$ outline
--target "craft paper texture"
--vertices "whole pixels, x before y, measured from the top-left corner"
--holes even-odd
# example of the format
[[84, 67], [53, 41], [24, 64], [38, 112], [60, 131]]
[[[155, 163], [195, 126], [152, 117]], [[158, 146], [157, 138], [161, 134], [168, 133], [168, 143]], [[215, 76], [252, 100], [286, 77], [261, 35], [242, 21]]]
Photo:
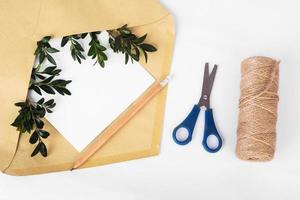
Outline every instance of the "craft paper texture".
[[[0, 169], [5, 173], [15, 175], [23, 175], [44, 173], [58, 171], [69, 170], [80, 153], [49, 123], [45, 123], [45, 127], [52, 135], [46, 140], [49, 155], [46, 159], [40, 156], [32, 158], [30, 156], [33, 146], [28, 143], [29, 134], [18, 134], [14, 128], [10, 126], [17, 114], [18, 108], [13, 104], [26, 99], [27, 90], [34, 58], [34, 51], [36, 47], [36, 41], [47, 35], [56, 37], [85, 32], [98, 31], [117, 28], [127, 23], [138, 36], [148, 32], [147, 42], [155, 45], [159, 51], [149, 55], [149, 61], [146, 65], [145, 61], [140, 62], [155, 79], [161, 79], [169, 73], [174, 37], [174, 26], [172, 17], [164, 7], [156, 0], [84, 0], [45, 0], [17, 1], [1, 0], [0, 5], [0, 23], [1, 27], [0, 38], [0, 55], [1, 59], [0, 92]], [[149, 103], [86, 163], [81, 167], [88, 167], [140, 158], [158, 154], [160, 143], [166, 94], [166, 88]]]
[[[107, 48], [106, 53], [109, 59], [106, 63], [106, 67], [102, 68], [99, 64], [94, 65], [95, 61], [89, 57], [81, 64], [76, 61], [71, 57], [68, 44], [65, 48], [60, 48], [61, 38], [53, 38], [50, 42], [51, 46], [61, 51], [53, 55], [59, 66], [62, 70], [61, 77], [68, 80], [72, 80], [72, 82], [68, 87], [73, 94], [70, 96], [52, 95], [43, 93], [43, 97], [46, 99], [54, 98], [57, 105], [54, 109], [52, 114], [47, 114], [46, 119], [79, 151], [81, 151], [116, 118], [138, 98], [154, 82], [154, 78], [137, 62], [125, 64], [124, 55], [116, 54], [109, 48], [107, 32], [102, 32], [99, 38], [102, 44]], [[81, 42], [87, 53], [88, 51], [90, 36], [88, 36]], [[31, 95], [36, 102], [42, 97], [32, 90]], [[52, 65], [49, 62], [42, 66]]]

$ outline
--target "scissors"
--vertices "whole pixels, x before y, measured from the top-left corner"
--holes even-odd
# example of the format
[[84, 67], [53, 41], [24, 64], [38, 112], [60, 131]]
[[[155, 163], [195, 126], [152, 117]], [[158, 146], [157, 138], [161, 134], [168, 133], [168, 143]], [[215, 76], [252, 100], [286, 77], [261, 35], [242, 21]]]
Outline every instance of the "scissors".
[[[209, 64], [207, 62], [205, 66], [204, 76], [202, 88], [202, 94], [198, 104], [194, 105], [193, 109], [191, 111], [181, 124], [176, 127], [173, 132], [173, 138], [176, 143], [180, 145], [185, 145], [189, 143], [192, 139], [192, 137], [195, 125], [202, 106], [206, 108], [205, 113], [205, 119], [204, 134], [202, 142], [204, 149], [208, 152], [213, 153], [217, 152], [221, 149], [222, 145], [222, 140], [216, 128], [213, 116], [213, 111], [210, 107], [210, 96], [217, 69], [217, 65], [215, 65], [210, 75], [209, 72]], [[208, 145], [208, 137], [213, 136], [216, 138], [218, 143], [216, 147], [212, 148]], [[181, 129], [185, 129], [187, 132], [187, 137], [184, 139], [179, 139], [178, 136]]]

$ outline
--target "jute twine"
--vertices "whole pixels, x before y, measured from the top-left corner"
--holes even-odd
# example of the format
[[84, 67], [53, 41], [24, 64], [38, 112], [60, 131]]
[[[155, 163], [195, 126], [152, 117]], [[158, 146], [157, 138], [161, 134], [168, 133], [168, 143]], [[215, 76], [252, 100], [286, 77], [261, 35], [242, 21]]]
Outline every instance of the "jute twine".
[[237, 134], [237, 142], [236, 153], [239, 158], [244, 160], [265, 161], [271, 160], [274, 157], [276, 138], [277, 106], [278, 102], [278, 90], [279, 68], [279, 62], [267, 57], [252, 57], [244, 60], [241, 64], [241, 73], [242, 75], [240, 85], [240, 90], [241, 94], [239, 104], [239, 118]]

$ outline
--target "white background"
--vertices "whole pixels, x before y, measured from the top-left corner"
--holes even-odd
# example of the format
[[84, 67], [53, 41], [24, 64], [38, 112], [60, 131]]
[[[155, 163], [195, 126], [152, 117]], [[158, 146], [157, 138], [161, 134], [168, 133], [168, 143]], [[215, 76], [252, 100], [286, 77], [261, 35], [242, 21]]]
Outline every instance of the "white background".
[[[25, 177], [13, 177], [0, 174], [0, 200], [13, 199], [103, 199], [137, 199], [141, 200], [172, 199], [226, 199], [230, 200], [277, 199], [299, 199], [300, 191], [300, 131], [298, 119], [300, 109], [299, 105], [300, 99], [299, 91], [300, 87], [300, 2], [296, 0], [188, 0], [162, 0], [163, 4], [174, 14], [177, 26], [177, 35], [172, 70], [175, 77], [169, 88], [162, 143], [161, 154], [155, 157], [71, 172], [67, 172]], [[238, 111], [239, 85], [240, 75], [240, 63], [244, 58], [256, 55], [263, 55], [273, 57], [281, 60], [280, 71], [280, 97], [276, 156], [272, 162], [262, 163], [255, 163], [238, 160], [235, 155], [236, 134]], [[216, 154], [207, 154], [201, 145], [203, 114], [198, 122], [194, 139], [188, 146], [178, 146], [172, 141], [171, 134], [172, 130], [186, 115], [200, 96], [204, 62], [220, 64], [211, 97], [211, 104], [214, 109], [215, 120], [219, 130], [225, 140], [222, 150]]]

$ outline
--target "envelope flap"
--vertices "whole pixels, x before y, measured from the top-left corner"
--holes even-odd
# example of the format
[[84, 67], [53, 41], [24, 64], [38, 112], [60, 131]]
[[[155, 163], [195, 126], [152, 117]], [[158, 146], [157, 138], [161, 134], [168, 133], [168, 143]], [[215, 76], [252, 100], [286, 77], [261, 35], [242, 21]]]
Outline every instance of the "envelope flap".
[[63, 36], [78, 33], [115, 29], [125, 24], [132, 26], [139, 26], [155, 22], [169, 14], [167, 10], [163, 8], [159, 2], [155, 0], [132, 0], [128, 1], [124, 0], [97, 0], [99, 1], [91, 0], [63, 0], [65, 1], [57, 0], [45, 0], [41, 9], [35, 36], [37, 40], [51, 32], [54, 36]]

